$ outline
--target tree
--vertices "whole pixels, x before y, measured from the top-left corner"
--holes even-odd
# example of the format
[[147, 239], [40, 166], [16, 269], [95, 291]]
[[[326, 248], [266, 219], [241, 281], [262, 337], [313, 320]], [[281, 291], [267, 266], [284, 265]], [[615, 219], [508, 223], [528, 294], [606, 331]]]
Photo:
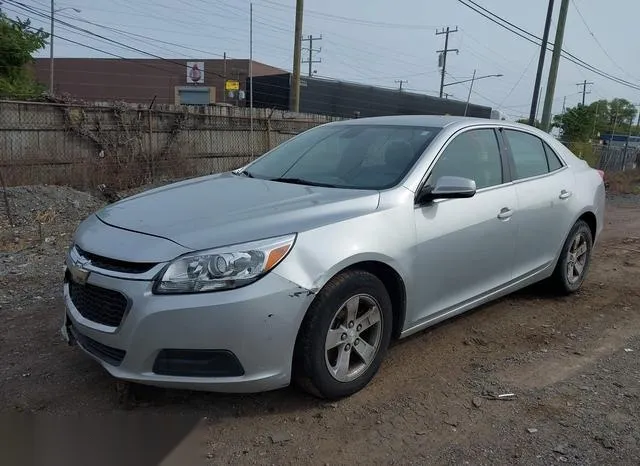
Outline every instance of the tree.
[[630, 134], [638, 134], [638, 128], [632, 124], [637, 113], [635, 106], [626, 99], [615, 98], [610, 101], [604, 99], [594, 102], [587, 106], [579, 105], [575, 107], [566, 109], [565, 113], [554, 116], [553, 125], [561, 130], [563, 140], [569, 142], [587, 142], [601, 134], [613, 133]]
[[0, 97], [29, 98], [36, 96], [42, 92], [43, 88], [35, 80], [28, 66], [33, 60], [33, 54], [44, 47], [49, 35], [41, 29], [33, 28], [29, 20], [12, 20], [0, 10]]
[[612, 122], [610, 114], [609, 102], [605, 99], [601, 99], [590, 104], [589, 107], [593, 111], [594, 117], [594, 122], [593, 120], [595, 134], [608, 132], [611, 128]]
[[631, 128], [632, 133], [636, 132], [634, 127], [628, 126], [633, 123], [636, 113], [636, 108], [632, 103], [625, 99], [616, 98], [609, 101], [603, 99], [592, 103], [589, 107], [594, 111], [594, 125], [596, 133], [609, 133], [613, 132], [627, 134]]
[[565, 113], [561, 114], [555, 115], [553, 119], [553, 126], [561, 129], [562, 140], [566, 142], [586, 142], [590, 140], [593, 135], [595, 115], [594, 109], [590, 106], [585, 106], [579, 105], [575, 107], [566, 109]]
[[[527, 118], [521, 118], [523, 119], [519, 119], [515, 122], [528, 125], [529, 123], [529, 119]], [[540, 123], [538, 120], [534, 120], [534, 122], [533, 127], [538, 128], [540, 128]]]
[[617, 123], [630, 123], [633, 121], [636, 114], [636, 109], [634, 105], [628, 100], [619, 98], [616, 98], [609, 102], [609, 113], [610, 123], [613, 125]]

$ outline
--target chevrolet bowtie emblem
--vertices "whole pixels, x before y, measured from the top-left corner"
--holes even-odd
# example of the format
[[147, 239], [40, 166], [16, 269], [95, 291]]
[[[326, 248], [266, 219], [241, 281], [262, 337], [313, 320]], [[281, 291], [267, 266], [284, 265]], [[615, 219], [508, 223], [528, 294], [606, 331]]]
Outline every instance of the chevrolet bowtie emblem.
[[83, 267], [89, 262], [87, 261], [83, 261], [77, 260], [72, 263], [69, 267], [70, 274], [73, 281], [81, 285], [85, 285], [90, 274], [90, 272]]

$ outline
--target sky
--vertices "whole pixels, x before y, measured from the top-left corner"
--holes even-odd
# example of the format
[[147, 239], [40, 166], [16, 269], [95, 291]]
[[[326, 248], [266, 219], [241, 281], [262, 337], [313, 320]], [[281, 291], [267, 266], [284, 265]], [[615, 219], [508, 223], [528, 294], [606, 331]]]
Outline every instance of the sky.
[[[528, 116], [540, 48], [502, 28], [455, 0], [304, 0], [303, 36], [323, 37], [313, 45], [322, 50], [313, 56], [322, 62], [313, 65], [317, 75], [388, 87], [398, 87], [397, 80], [405, 80], [404, 89], [437, 96], [440, 82], [437, 51], [444, 47], [444, 35], [436, 35], [436, 31], [448, 26], [459, 31], [450, 35], [449, 47], [459, 49], [459, 54], [448, 55], [446, 83], [470, 79], [475, 69], [477, 76], [503, 74], [475, 81], [471, 102], [500, 109], [512, 119]], [[200, 59], [219, 58], [225, 53], [232, 58], [248, 58], [250, 50], [249, 0], [56, 0], [57, 18], [163, 58]], [[563, 49], [600, 70], [640, 86], [640, 44], [634, 32], [640, 12], [638, 0], [611, 0], [604, 5], [601, 0], [570, 0]], [[253, 60], [288, 70], [292, 68], [295, 9], [295, 0], [253, 0]], [[553, 109], [554, 114], [561, 112], [564, 102], [568, 108], [582, 101], [579, 83], [588, 80], [586, 102], [622, 97], [640, 105], [640, 91], [619, 84], [562, 59], [560, 64]], [[90, 57], [111, 56], [84, 46], [125, 57], [148, 56], [56, 24], [55, 57]], [[537, 36], [542, 36], [548, 2], [544, 0], [475, 0], [478, 4]], [[25, 12], [8, 0], [1, 6], [10, 17], [29, 17], [34, 25], [49, 30], [48, 20]], [[444, 88], [455, 99], [466, 100], [470, 84], [464, 83]], [[49, 14], [49, 0], [18, 0], [24, 4]], [[561, 0], [556, 0], [550, 38], [553, 42]], [[544, 93], [551, 55], [548, 51], [542, 89]], [[36, 56], [49, 57], [47, 47]], [[63, 38], [78, 41], [81, 45], [65, 42]]]

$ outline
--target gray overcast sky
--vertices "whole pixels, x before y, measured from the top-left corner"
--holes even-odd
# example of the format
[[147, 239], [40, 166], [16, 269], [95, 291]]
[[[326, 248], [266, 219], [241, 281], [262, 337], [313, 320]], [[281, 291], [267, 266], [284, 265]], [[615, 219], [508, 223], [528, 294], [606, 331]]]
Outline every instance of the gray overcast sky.
[[[439, 86], [436, 49], [442, 49], [444, 36], [435, 36], [435, 29], [458, 26], [459, 32], [451, 35], [450, 46], [461, 50], [459, 55], [451, 54], [448, 60], [449, 81], [470, 78], [475, 67], [479, 75], [503, 73], [504, 77], [484, 79], [476, 83], [471, 101], [501, 109], [513, 118], [528, 114], [539, 48], [503, 29], [454, 0], [306, 0], [303, 33], [322, 37], [321, 63], [315, 66], [319, 75], [391, 87], [396, 79], [406, 79], [405, 88], [435, 94]], [[69, 11], [57, 13], [61, 19], [165, 58], [217, 58], [224, 52], [235, 59], [249, 56], [249, 2], [245, 0], [66, 0], [57, 2], [56, 8], [73, 7], [83, 10], [79, 14]], [[600, 0], [571, 0], [563, 48], [596, 67], [631, 82], [640, 84], [640, 45], [635, 33], [640, 4], [637, 0], [611, 0], [605, 4]], [[293, 32], [295, 0], [254, 0], [254, 59], [289, 70], [292, 65]], [[640, 93], [561, 60], [553, 112], [560, 112], [564, 96], [568, 107], [580, 102], [577, 83], [586, 79], [593, 82], [588, 101], [606, 98], [623, 97], [640, 104]], [[547, 0], [475, 0], [486, 8], [534, 34], [542, 36]], [[128, 57], [145, 56], [77, 33], [58, 24], [57, 34], [109, 52]], [[99, 52], [59, 40], [55, 44], [57, 57], [102, 56]], [[73, 20], [74, 17], [174, 44], [159, 43], [149, 39], [125, 35]], [[462, 84], [447, 88], [457, 99], [465, 100], [469, 88]], [[25, 4], [41, 9], [49, 9], [48, 0], [20, 0]], [[48, 23], [30, 14], [34, 24], [48, 29]], [[4, 3], [8, 14], [15, 16], [16, 7]], [[549, 38], [554, 41], [555, 20]], [[561, 1], [556, 0], [555, 21]], [[48, 56], [47, 48], [38, 56]]]

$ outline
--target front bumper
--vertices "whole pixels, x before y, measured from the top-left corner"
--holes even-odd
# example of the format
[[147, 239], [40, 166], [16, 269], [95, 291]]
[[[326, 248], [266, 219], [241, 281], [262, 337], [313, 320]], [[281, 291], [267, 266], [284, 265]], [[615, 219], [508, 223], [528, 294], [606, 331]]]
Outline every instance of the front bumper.
[[[77, 309], [70, 296], [68, 282], [64, 285], [65, 318], [62, 333], [69, 342], [77, 342], [84, 351], [99, 362], [109, 373], [118, 379], [163, 387], [225, 392], [260, 392], [284, 387], [290, 383], [293, 354], [297, 333], [305, 313], [313, 298], [311, 294], [273, 272], [251, 285], [233, 290], [210, 293], [179, 295], [153, 295], [152, 282], [111, 277], [93, 272], [88, 277], [87, 284], [121, 292], [129, 301], [129, 307], [118, 327], [109, 327], [86, 319]], [[158, 354], [166, 354], [167, 350], [206, 350], [234, 356], [242, 367], [241, 376], [179, 376], [158, 374]]]

